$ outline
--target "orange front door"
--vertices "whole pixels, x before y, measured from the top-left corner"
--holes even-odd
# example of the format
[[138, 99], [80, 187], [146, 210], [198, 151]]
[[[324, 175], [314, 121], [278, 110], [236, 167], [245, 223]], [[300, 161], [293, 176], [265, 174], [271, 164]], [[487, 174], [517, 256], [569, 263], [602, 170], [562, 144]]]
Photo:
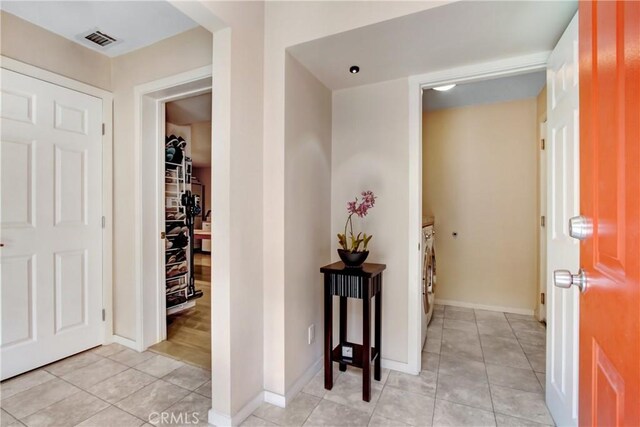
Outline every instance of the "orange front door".
[[581, 243], [581, 266], [586, 270], [588, 285], [580, 300], [580, 345], [579, 424], [585, 426], [640, 426], [640, 1], [582, 1], [579, 6], [580, 108], [580, 202], [582, 214], [593, 221], [593, 235]]

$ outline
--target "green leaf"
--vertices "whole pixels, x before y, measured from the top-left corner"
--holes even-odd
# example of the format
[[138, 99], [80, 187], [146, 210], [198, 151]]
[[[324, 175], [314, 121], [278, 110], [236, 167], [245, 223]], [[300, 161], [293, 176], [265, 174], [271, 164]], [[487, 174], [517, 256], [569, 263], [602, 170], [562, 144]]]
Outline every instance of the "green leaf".
[[369, 241], [370, 241], [373, 236], [372, 235], [368, 236], [365, 234], [363, 242], [364, 243], [363, 248], [363, 250], [367, 250]]
[[344, 234], [338, 233], [337, 235], [339, 243], [339, 244], [344, 250], [348, 250], [346, 237], [345, 236]]

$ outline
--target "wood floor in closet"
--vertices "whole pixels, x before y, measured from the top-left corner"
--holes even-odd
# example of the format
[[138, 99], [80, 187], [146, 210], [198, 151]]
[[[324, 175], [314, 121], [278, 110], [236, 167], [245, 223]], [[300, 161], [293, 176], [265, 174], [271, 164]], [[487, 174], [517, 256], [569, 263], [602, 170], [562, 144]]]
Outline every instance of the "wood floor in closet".
[[167, 340], [159, 343], [149, 348], [153, 351], [176, 358], [205, 369], [211, 370], [211, 257], [207, 254], [196, 253], [194, 263], [195, 269], [196, 289], [202, 290], [204, 295], [196, 301], [196, 307], [178, 315], [172, 316], [171, 321], [167, 326]]

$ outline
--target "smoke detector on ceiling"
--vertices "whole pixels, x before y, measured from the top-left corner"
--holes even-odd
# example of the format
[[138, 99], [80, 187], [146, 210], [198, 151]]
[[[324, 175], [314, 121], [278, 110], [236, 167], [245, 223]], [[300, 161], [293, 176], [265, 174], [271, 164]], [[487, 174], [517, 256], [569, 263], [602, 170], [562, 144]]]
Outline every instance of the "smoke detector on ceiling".
[[89, 30], [84, 32], [78, 35], [78, 39], [84, 44], [101, 50], [106, 49], [118, 44], [122, 43], [122, 41], [113, 36], [106, 33], [96, 28]]

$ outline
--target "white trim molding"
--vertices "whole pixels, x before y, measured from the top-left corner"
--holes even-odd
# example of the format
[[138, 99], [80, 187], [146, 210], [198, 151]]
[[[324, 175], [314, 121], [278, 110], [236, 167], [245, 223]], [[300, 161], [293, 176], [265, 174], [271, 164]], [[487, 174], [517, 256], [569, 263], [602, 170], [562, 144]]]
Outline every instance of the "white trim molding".
[[209, 410], [208, 415], [208, 423], [212, 425], [221, 427], [234, 426], [238, 426], [256, 410], [259, 408], [264, 401], [264, 392], [260, 392], [244, 406], [234, 415], [231, 417], [217, 412], [212, 409]]
[[420, 370], [414, 370], [410, 364], [389, 359], [381, 358], [381, 366], [383, 369], [387, 369], [401, 372], [413, 375], [418, 375], [420, 372]]
[[317, 373], [322, 369], [324, 359], [322, 356], [312, 364], [296, 381], [288, 390], [285, 395], [280, 394], [265, 390], [264, 393], [264, 401], [279, 407], [284, 408], [294, 399]]
[[[136, 280], [135, 289], [137, 313], [136, 320], [136, 350], [141, 351], [166, 338], [166, 314], [164, 295], [157, 283], [163, 283], [164, 275], [164, 241], [159, 238], [159, 231], [165, 228], [162, 205], [164, 185], [164, 173], [161, 166], [164, 162], [163, 153], [157, 139], [164, 135], [163, 111], [162, 106], [165, 102], [200, 94], [211, 90], [212, 66], [205, 66], [199, 68], [143, 84], [134, 87], [134, 114], [135, 120], [134, 143], [135, 172], [134, 183], [135, 205], [135, 276]], [[151, 253], [144, 253], [143, 241]], [[142, 156], [144, 144], [151, 144], [144, 149], [145, 157]]]
[[102, 213], [105, 219], [105, 225], [102, 231], [102, 307], [105, 311], [105, 316], [102, 342], [106, 344], [113, 342], [113, 302], [112, 298], [113, 292], [113, 231], [113, 94], [108, 91], [17, 60], [0, 55], [0, 67], [37, 79], [92, 96], [102, 100], [102, 119], [105, 129], [102, 139], [103, 152], [102, 157]]
[[119, 344], [136, 351], [139, 351], [138, 345], [136, 341], [117, 335], [113, 334], [115, 335], [112, 335], [112, 342], [115, 343]]
[[441, 305], [446, 305], [458, 307], [475, 309], [500, 312], [517, 314], [526, 315], [534, 315], [534, 309], [528, 309], [509, 307], [490, 305], [479, 304], [453, 300], [439, 299], [435, 299], [435, 303]]
[[420, 372], [422, 346], [421, 337], [421, 264], [419, 244], [420, 240], [422, 201], [422, 89], [453, 83], [458, 84], [516, 75], [545, 69], [550, 52], [545, 51], [532, 54], [504, 59], [412, 76], [408, 77], [409, 93], [409, 204], [410, 208], [408, 245], [409, 249], [408, 318], [408, 360], [409, 372]]
[[411, 88], [417, 85], [421, 88], [426, 88], [454, 83], [459, 84], [469, 82], [516, 75], [542, 70], [546, 70], [547, 60], [551, 52], [549, 50], [537, 53], [509, 58], [439, 71], [412, 76], [408, 77]]

